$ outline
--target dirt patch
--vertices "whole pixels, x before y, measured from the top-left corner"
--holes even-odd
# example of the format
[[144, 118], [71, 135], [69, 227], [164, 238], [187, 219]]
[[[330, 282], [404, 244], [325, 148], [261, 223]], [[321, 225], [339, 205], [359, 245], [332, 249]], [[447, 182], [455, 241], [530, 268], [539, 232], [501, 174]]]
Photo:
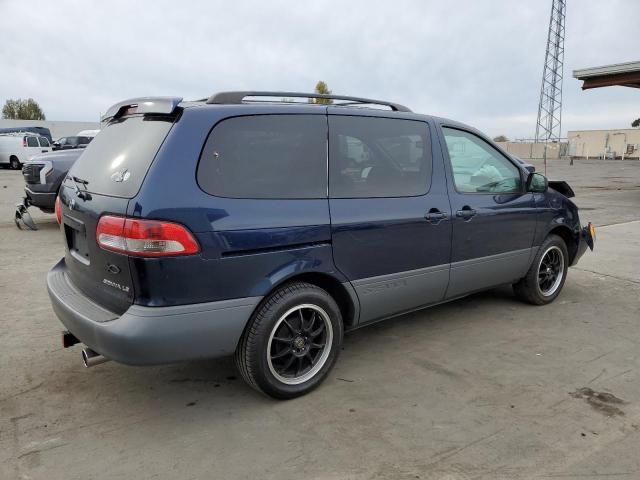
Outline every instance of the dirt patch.
[[626, 402], [612, 394], [607, 392], [597, 392], [587, 387], [583, 387], [569, 394], [574, 398], [581, 399], [585, 399], [588, 404], [598, 412], [608, 416], [624, 416], [624, 412], [618, 407], [615, 405], [624, 405]]

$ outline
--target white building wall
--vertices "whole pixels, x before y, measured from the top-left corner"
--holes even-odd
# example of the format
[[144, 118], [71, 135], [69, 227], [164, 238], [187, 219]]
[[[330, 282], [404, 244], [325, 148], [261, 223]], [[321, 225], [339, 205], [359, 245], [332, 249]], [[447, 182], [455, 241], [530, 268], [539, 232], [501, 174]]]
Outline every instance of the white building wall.
[[[544, 156], [544, 144], [531, 142], [498, 142], [496, 143], [509, 153], [524, 160], [535, 159], [542, 159]], [[563, 144], [552, 144], [547, 145], [547, 159], [556, 159], [560, 158], [560, 155]]]
[[580, 158], [602, 158], [606, 157], [608, 153], [618, 158], [640, 158], [640, 128], [632, 129], [606, 130], [594, 130], [568, 131], [569, 151], [572, 156]]

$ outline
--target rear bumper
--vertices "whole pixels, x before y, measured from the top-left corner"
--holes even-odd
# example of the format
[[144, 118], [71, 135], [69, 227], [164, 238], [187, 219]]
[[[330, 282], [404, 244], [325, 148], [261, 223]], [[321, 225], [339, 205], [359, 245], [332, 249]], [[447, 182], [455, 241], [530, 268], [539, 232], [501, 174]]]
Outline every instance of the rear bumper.
[[65, 260], [63, 258], [47, 275], [48, 290], [54, 311], [66, 328], [82, 342], [95, 351], [112, 360], [129, 365], [147, 365], [171, 363], [202, 358], [213, 358], [229, 355], [234, 352], [247, 321], [262, 297], [252, 297], [180, 306], [160, 307], [146, 307], [133, 305], [123, 314], [119, 316], [103, 308], [79, 291], [71, 282], [66, 272]]

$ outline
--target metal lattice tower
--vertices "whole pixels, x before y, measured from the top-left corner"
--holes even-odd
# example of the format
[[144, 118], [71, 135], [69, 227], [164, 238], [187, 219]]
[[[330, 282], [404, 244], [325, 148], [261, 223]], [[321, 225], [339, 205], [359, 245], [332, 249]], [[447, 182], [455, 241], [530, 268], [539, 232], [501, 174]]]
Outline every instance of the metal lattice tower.
[[[552, 0], [552, 4], [541, 88], [535, 138], [535, 143], [544, 143], [557, 142], [555, 147], [559, 148], [559, 143], [561, 136], [562, 90], [564, 54], [565, 22], [566, 10], [566, 0]], [[545, 170], [546, 168], [546, 147], [545, 149]]]

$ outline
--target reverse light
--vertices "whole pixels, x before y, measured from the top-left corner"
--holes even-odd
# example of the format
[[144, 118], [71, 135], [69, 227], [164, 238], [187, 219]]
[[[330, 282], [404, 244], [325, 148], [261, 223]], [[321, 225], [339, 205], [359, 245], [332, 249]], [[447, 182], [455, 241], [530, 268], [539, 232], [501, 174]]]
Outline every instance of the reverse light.
[[56, 195], [55, 206], [55, 211], [56, 219], [58, 224], [61, 224], [62, 218], [61, 206], [60, 197]]
[[101, 217], [96, 228], [96, 241], [101, 248], [134, 256], [147, 257], [158, 257], [188, 255], [199, 253], [199, 246], [191, 233], [183, 226], [175, 223], [153, 220], [135, 219], [123, 217], [106, 215]]

